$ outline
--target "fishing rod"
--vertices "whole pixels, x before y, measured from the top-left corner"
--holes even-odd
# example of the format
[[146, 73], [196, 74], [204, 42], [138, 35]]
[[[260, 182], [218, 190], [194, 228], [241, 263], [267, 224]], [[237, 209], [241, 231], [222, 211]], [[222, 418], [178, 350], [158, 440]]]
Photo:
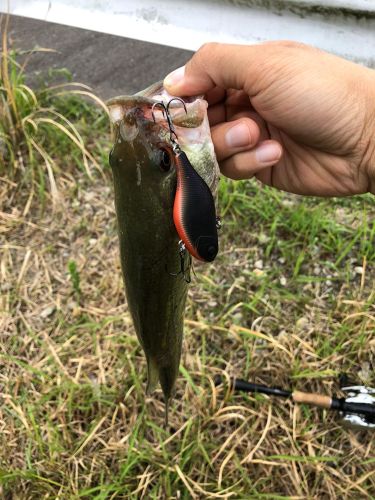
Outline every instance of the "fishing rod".
[[[259, 393], [291, 400], [299, 404], [305, 404], [330, 410], [339, 412], [343, 424], [349, 427], [362, 429], [375, 430], [375, 389], [361, 385], [357, 385], [349, 384], [345, 376], [340, 380], [344, 383], [340, 390], [345, 393], [345, 397], [338, 398], [320, 394], [287, 390], [276, 387], [272, 387], [250, 382], [240, 379], [231, 379], [230, 384], [232, 390], [250, 393]], [[215, 386], [222, 384], [223, 378], [219, 376], [215, 380]]]

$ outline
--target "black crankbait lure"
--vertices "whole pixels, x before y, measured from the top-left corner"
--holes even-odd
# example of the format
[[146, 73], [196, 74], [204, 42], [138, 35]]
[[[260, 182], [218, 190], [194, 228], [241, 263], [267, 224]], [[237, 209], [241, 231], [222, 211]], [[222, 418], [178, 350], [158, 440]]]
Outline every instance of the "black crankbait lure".
[[173, 219], [178, 234], [186, 250], [196, 259], [207, 262], [213, 262], [218, 252], [218, 235], [217, 231], [219, 224], [216, 212], [214, 198], [208, 185], [191, 164], [186, 154], [180, 147], [170, 114], [169, 107], [172, 101], [177, 100], [182, 102], [186, 113], [186, 107], [184, 101], [179, 98], [172, 98], [167, 105], [158, 101], [152, 108], [160, 107], [167, 121], [170, 133], [170, 140], [172, 144], [172, 152], [177, 175], [177, 185], [173, 211]]
[[205, 182], [194, 169], [185, 153], [181, 149], [175, 153], [175, 159], [177, 175], [177, 186], [173, 212], [174, 223], [177, 231], [186, 248], [192, 256], [200, 260], [208, 262], [212, 262], [215, 258], [218, 252], [218, 243], [217, 224], [215, 206], [214, 200], [211, 191]]

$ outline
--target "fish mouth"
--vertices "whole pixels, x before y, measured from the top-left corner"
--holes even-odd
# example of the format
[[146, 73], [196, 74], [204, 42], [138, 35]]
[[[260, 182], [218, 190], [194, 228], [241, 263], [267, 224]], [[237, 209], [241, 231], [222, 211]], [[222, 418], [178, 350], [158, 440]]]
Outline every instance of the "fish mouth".
[[165, 118], [160, 108], [155, 107], [153, 111], [154, 103], [162, 103], [166, 105], [170, 102], [169, 109], [173, 123], [177, 127], [194, 129], [200, 127], [204, 119], [207, 106], [204, 106], [203, 96], [185, 97], [182, 99], [186, 107], [186, 111], [177, 99], [173, 100], [176, 97], [171, 95], [163, 88], [162, 82], [159, 82], [132, 96], [118, 96], [111, 99], [106, 102], [109, 109], [111, 121], [114, 125], [126, 116], [126, 114], [137, 108], [142, 109], [145, 118], [156, 122], [165, 127], [168, 126]]
[[110, 117], [115, 130], [119, 128], [123, 130], [123, 139], [132, 141], [136, 132], [137, 123], [137, 115], [141, 114], [143, 123], [147, 122], [154, 123], [160, 127], [158, 133], [163, 140], [168, 144], [169, 129], [167, 121], [160, 107], [154, 105], [159, 102], [165, 105], [169, 104], [169, 111], [180, 147], [186, 153], [197, 172], [205, 181], [216, 199], [219, 174], [219, 169], [211, 137], [207, 113], [208, 104], [202, 96], [191, 96], [182, 98], [186, 108], [173, 96], [168, 93], [163, 86], [163, 82], [158, 82], [132, 96], [117, 96], [107, 101]]

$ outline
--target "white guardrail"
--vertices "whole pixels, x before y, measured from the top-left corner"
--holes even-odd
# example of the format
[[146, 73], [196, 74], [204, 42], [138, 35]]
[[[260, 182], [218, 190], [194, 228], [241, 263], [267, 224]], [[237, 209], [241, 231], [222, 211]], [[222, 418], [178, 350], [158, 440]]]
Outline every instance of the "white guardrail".
[[186, 49], [195, 50], [205, 42], [216, 41], [235, 43], [257, 43], [267, 40], [286, 39], [299, 41], [313, 45], [375, 68], [375, 0], [157, 0], [111, 0], [0, 0], [0, 11], [18, 15], [97, 31]]

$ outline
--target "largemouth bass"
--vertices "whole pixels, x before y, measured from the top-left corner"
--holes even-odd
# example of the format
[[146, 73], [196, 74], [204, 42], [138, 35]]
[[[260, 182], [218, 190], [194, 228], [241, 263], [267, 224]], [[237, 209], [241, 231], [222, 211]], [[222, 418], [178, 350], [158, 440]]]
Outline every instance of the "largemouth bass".
[[[114, 127], [115, 142], [110, 154], [110, 163], [113, 173], [121, 262], [127, 300], [137, 336], [146, 355], [148, 370], [147, 394], [151, 393], [160, 381], [166, 404], [166, 416], [179, 370], [183, 333], [183, 322], [188, 283], [181, 269], [181, 255], [179, 251], [179, 239], [173, 219], [173, 212], [176, 190], [176, 168], [168, 124], [162, 112], [153, 107], [156, 102], [168, 103], [172, 98], [159, 83], [133, 96], [123, 96], [114, 98], [107, 102]], [[202, 97], [185, 98], [186, 110], [177, 102], [171, 103], [170, 113], [180, 148], [186, 154], [197, 173], [201, 176], [216, 198], [219, 171], [210, 134], [206, 102]]]

